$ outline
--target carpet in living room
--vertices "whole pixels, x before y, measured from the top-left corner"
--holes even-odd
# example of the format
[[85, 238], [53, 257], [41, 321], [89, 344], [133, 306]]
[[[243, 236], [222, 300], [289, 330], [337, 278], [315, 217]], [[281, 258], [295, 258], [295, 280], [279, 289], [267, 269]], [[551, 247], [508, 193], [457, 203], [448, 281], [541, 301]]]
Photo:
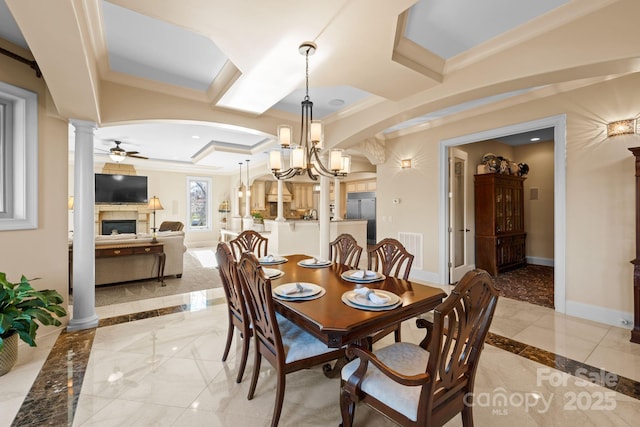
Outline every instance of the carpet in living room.
[[203, 247], [188, 249], [184, 255], [184, 268], [182, 278], [172, 276], [166, 277], [164, 288], [156, 279], [97, 286], [95, 294], [96, 307], [153, 298], [185, 293], [221, 287], [220, 277], [216, 268], [215, 248]]

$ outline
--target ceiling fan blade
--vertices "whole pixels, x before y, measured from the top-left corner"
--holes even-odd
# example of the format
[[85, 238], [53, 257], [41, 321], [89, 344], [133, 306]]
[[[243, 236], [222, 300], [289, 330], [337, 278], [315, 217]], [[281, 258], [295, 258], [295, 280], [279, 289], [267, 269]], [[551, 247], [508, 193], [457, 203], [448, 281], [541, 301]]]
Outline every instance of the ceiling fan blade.
[[126, 154], [128, 155], [132, 155], [139, 154], [139, 152], [137, 151], [127, 151]]
[[134, 154], [127, 153], [127, 157], [137, 158], [142, 159], [148, 159], [148, 157], [138, 155]]

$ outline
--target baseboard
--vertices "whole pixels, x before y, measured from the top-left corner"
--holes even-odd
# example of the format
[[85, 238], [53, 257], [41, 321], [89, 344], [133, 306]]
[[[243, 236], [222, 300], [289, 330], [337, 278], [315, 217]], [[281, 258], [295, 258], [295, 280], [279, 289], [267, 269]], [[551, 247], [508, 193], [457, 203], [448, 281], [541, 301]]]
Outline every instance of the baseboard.
[[619, 311], [598, 306], [571, 301], [567, 300], [565, 314], [613, 326], [629, 329], [633, 328], [633, 314], [630, 312]]
[[436, 284], [441, 284], [441, 278], [438, 273], [430, 272], [422, 270], [411, 270], [410, 275], [410, 280], [418, 280]]
[[554, 267], [554, 260], [552, 257], [551, 259], [547, 258], [535, 257], [531, 257], [527, 256], [526, 259], [527, 264], [539, 265], [544, 266]]

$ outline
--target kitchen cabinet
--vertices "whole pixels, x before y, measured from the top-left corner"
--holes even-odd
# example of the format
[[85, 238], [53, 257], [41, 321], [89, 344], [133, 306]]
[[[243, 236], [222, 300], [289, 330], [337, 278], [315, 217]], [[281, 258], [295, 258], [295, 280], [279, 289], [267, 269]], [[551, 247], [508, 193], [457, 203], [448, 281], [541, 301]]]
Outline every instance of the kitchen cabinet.
[[525, 178], [519, 176], [492, 173], [488, 174], [475, 175], [475, 220], [476, 252], [476, 267], [483, 269], [495, 276], [501, 272], [521, 267], [526, 264], [525, 253], [525, 247], [526, 235], [524, 227], [524, 198], [523, 183]]
[[293, 198], [291, 204], [291, 209], [302, 210], [307, 210], [313, 208], [313, 184], [307, 184], [293, 183]]
[[251, 210], [266, 210], [266, 201], [265, 181], [255, 181], [251, 186], [251, 196], [250, 204]]
[[354, 181], [346, 183], [346, 187], [347, 193], [358, 192], [376, 192], [376, 180], [368, 180], [366, 181]]

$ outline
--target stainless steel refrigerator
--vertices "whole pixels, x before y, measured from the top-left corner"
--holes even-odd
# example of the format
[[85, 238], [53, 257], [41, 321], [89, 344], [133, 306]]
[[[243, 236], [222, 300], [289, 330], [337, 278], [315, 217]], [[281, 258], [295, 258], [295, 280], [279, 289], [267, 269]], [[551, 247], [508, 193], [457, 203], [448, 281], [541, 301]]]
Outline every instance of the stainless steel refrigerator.
[[367, 219], [367, 244], [376, 244], [376, 201], [375, 192], [356, 192], [347, 194], [347, 219]]

